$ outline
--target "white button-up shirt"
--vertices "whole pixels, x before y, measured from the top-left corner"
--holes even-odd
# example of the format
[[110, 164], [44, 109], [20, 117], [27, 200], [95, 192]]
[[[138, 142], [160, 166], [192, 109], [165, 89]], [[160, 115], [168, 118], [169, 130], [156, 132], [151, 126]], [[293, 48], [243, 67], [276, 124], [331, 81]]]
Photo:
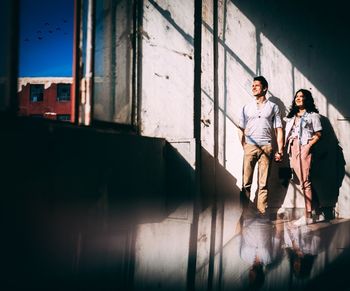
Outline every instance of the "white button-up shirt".
[[262, 146], [271, 143], [272, 135], [272, 128], [281, 128], [282, 126], [280, 111], [278, 105], [268, 100], [266, 100], [259, 109], [256, 102], [249, 103], [243, 107], [240, 115], [239, 124], [240, 128], [244, 129], [244, 133], [246, 138], [246, 143]]

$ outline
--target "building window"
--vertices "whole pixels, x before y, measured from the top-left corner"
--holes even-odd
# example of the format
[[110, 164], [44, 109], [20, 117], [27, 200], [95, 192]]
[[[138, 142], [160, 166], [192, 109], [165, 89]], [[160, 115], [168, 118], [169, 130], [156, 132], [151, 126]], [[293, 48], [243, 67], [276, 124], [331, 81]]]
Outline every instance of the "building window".
[[125, 0], [116, 1], [110, 0], [104, 1], [96, 1], [94, 25], [95, 30], [93, 42], [94, 42], [94, 55], [93, 114], [94, 120], [124, 124], [132, 124], [132, 88], [131, 84], [132, 76], [132, 48], [130, 38], [133, 32], [133, 1]]
[[57, 116], [57, 120], [61, 121], [65, 121], [69, 122], [71, 119], [71, 115], [69, 114], [58, 114]]
[[30, 87], [30, 101], [33, 102], [39, 102], [43, 101], [44, 89], [44, 85], [42, 84], [31, 84]]
[[30, 117], [37, 118], [43, 118], [43, 115], [39, 114], [31, 114]]
[[57, 84], [57, 101], [61, 101], [59, 102], [66, 101], [70, 101], [71, 97], [71, 85], [69, 84]]

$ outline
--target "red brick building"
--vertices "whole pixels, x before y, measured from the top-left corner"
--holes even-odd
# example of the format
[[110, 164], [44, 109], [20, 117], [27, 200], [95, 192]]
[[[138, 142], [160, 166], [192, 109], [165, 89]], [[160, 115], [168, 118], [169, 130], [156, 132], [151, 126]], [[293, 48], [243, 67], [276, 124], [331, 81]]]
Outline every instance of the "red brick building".
[[72, 106], [74, 106], [72, 99], [72, 78], [68, 77], [41, 77], [37, 78], [18, 78], [18, 85], [19, 109], [19, 116], [29, 116], [53, 119], [64, 121], [73, 121]]

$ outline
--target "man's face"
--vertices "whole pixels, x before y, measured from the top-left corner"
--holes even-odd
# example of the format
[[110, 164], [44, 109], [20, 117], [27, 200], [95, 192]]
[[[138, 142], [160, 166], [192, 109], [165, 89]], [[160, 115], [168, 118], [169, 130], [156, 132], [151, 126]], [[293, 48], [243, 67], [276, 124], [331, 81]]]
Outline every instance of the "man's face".
[[260, 81], [253, 81], [252, 88], [252, 92], [255, 97], [257, 97], [264, 96], [266, 92], [266, 87], [264, 90], [263, 86]]

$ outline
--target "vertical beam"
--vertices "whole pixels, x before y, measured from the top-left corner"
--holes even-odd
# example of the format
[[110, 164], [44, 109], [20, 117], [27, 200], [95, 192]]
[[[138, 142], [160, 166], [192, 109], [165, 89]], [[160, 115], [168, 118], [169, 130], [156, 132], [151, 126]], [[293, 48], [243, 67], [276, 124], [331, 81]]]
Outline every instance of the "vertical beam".
[[[224, 88], [222, 93], [224, 100], [224, 106], [223, 110], [225, 117], [224, 121], [223, 122], [223, 165], [226, 169], [227, 152], [226, 154], [227, 142], [227, 120], [226, 118], [228, 114], [227, 105], [227, 100], [228, 96], [227, 89], [227, 57], [228, 53], [226, 49], [224, 49], [224, 65], [223, 70]], [[226, 44], [226, 33], [227, 13], [227, 2], [230, 0], [224, 0], [223, 17], [222, 25], [223, 31], [222, 36], [222, 40], [217, 39], [223, 43], [221, 44]]]
[[210, 249], [209, 257], [208, 280], [208, 290], [214, 290], [214, 277], [216, 245], [218, 208], [217, 177], [218, 158], [219, 146], [219, 115], [218, 80], [218, 0], [213, 0], [213, 60], [214, 68], [213, 66], [214, 95], [214, 161], [213, 170], [214, 188], [213, 199], [212, 204], [211, 230]]
[[72, 67], [73, 75], [73, 92], [71, 100], [71, 122], [78, 123], [79, 104], [80, 104], [79, 92], [81, 75], [80, 73], [81, 63], [80, 65], [81, 59], [81, 48], [80, 44], [81, 38], [81, 14], [82, 0], [74, 0], [74, 12], [73, 49], [73, 69]]
[[18, 58], [19, 52], [18, 54], [19, 48], [19, 23], [18, 19], [19, 9], [19, 2], [20, 1], [16, 0], [12, 2], [12, 7], [11, 16], [12, 24], [11, 22], [12, 28], [12, 35], [14, 35], [17, 37], [11, 37], [11, 45], [10, 52], [12, 53], [12, 57], [10, 61], [10, 78], [9, 85], [10, 111], [11, 115], [15, 116], [17, 115], [18, 107], [17, 83], [18, 71], [18, 67], [19, 63]]
[[137, 103], [136, 105], [137, 99], [137, 58], [138, 54], [137, 50], [138, 44], [138, 11], [138, 2], [137, 0], [133, 0], [133, 12], [132, 43], [132, 79], [131, 92], [132, 96], [131, 113], [131, 124], [133, 128], [135, 127], [137, 120], [136, 111], [137, 113]]
[[[116, 28], [117, 24], [116, 13], [117, 5], [116, 1], [103, 1], [103, 11], [109, 11], [104, 16], [102, 21], [103, 29], [103, 36], [102, 41], [104, 42], [103, 53], [103, 64], [104, 68], [102, 76], [104, 81], [103, 81], [105, 92], [107, 93], [104, 97], [98, 95], [99, 103], [102, 103], [105, 108], [104, 112], [105, 112], [104, 116], [97, 117], [110, 122], [115, 120], [117, 110], [116, 107], [116, 97], [117, 87], [116, 82], [117, 74], [116, 72], [117, 68], [117, 64], [116, 60], [117, 56], [116, 35]], [[101, 36], [100, 35], [95, 39], [99, 41]], [[100, 94], [100, 91], [95, 95]]]
[[197, 251], [198, 226], [200, 207], [200, 193], [201, 157], [201, 61], [202, 39], [202, 0], [194, 0], [194, 121], [194, 133], [193, 133], [195, 141], [195, 170], [194, 195], [193, 220], [191, 227], [189, 253], [187, 283], [187, 290], [195, 290], [195, 277], [196, 273]]
[[133, 93], [133, 108], [134, 110], [133, 115], [134, 121], [133, 119], [132, 125], [136, 125], [137, 133], [141, 135], [141, 118], [142, 96], [142, 46], [143, 24], [143, 0], [135, 0], [135, 11], [134, 9], [135, 17], [135, 33], [136, 31], [135, 42], [136, 48], [134, 49], [136, 55], [134, 56], [135, 60], [134, 67], [135, 73], [135, 83], [134, 87], [135, 93]]
[[83, 86], [85, 90], [82, 90], [82, 104], [83, 108], [82, 113], [82, 118], [81, 122], [85, 125], [90, 125], [91, 123], [92, 104], [93, 84], [93, 57], [94, 49], [93, 51], [94, 31], [94, 0], [88, 0], [87, 28], [86, 47], [86, 57], [85, 61], [86, 67], [85, 65], [86, 71], [85, 69], [84, 78], [85, 82], [84, 82]]
[[5, 113], [6, 116], [16, 116], [18, 108], [17, 91], [18, 63], [19, 33], [19, 0], [15, 0], [13, 1], [3, 1], [0, 5], [0, 9], [2, 9], [0, 17], [2, 17], [1, 22], [2, 26], [0, 35], [1, 39], [0, 49], [1, 57], [0, 62], [2, 66], [0, 74], [0, 81], [2, 84], [2, 92], [0, 92], [0, 112]]

